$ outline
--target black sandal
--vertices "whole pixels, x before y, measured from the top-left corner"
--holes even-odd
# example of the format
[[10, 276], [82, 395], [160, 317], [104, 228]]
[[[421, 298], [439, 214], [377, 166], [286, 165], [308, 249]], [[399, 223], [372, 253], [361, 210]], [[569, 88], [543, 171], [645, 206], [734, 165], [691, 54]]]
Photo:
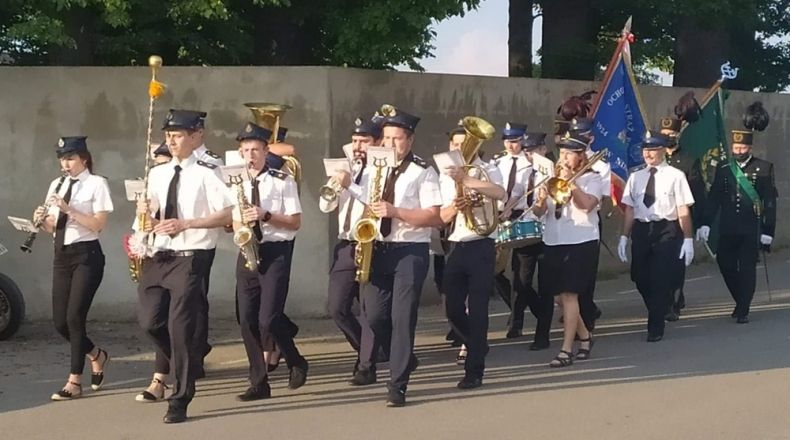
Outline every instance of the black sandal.
[[[573, 364], [573, 353], [564, 350], [560, 350], [560, 353], [550, 362], [549, 366], [553, 368], [559, 368], [569, 366]], [[561, 354], [564, 354], [568, 357], [562, 357]]]
[[161, 380], [155, 377], [154, 377], [149, 387], [150, 389], [152, 385], [157, 384], [162, 386], [162, 395], [155, 395], [146, 389], [137, 395], [135, 399], [136, 401], [146, 403], [152, 403], [160, 401], [164, 399], [165, 390], [170, 388]]
[[591, 350], [594, 344], [594, 340], [591, 332], [587, 339], [578, 339], [580, 343], [585, 343], [589, 342], [589, 348], [585, 349], [583, 348], [579, 348], [575, 356], [577, 360], [585, 360], [589, 359], [591, 354]]
[[92, 359], [89, 358], [91, 362], [95, 362], [99, 359], [104, 355], [104, 362], [102, 362], [101, 367], [102, 371], [98, 372], [91, 371], [91, 388], [95, 391], [100, 390], [104, 382], [104, 369], [110, 361], [110, 357], [108, 353], [100, 348], [98, 348], [98, 353], [96, 357]]
[[82, 393], [82, 389], [81, 384], [72, 381], [68, 381], [68, 384], [75, 386], [80, 390], [75, 393], [68, 391], [65, 387], [56, 393], [51, 395], [51, 400], [56, 401], [63, 401], [72, 400], [81, 397]]

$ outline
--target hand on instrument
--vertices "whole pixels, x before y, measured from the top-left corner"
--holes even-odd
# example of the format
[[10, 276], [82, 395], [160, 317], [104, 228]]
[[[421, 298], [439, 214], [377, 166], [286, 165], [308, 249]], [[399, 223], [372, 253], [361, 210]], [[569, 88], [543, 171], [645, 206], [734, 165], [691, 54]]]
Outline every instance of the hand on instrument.
[[338, 184], [342, 187], [347, 189], [350, 185], [352, 181], [350, 173], [344, 170], [338, 170], [332, 178], [333, 181]]
[[443, 171], [446, 175], [455, 181], [459, 183], [463, 181], [463, 180], [466, 175], [461, 168], [454, 166], [446, 166]]
[[542, 205], [548, 197], [548, 191], [545, 186], [541, 186], [537, 189], [536, 194], [536, 199], [535, 203], [538, 204]]
[[49, 204], [53, 206], [57, 206], [63, 214], [68, 214], [69, 209], [69, 205], [66, 203], [64, 201], [61, 197], [56, 194], [55, 194], [51, 196], [49, 200]]
[[558, 177], [565, 180], [569, 180], [573, 175], [573, 173], [571, 169], [563, 164], [564, 165], [560, 167]]
[[685, 266], [689, 266], [692, 261], [694, 256], [694, 252], [693, 239], [691, 238], [684, 239], [682, 247], [680, 252], [679, 259], [685, 259]]
[[260, 207], [253, 206], [249, 206], [242, 210], [242, 222], [247, 223], [254, 222], [260, 219], [263, 213]]
[[179, 219], [167, 219], [159, 222], [154, 226], [153, 231], [156, 234], [161, 235], [165, 235], [174, 236], [187, 229], [186, 221]]
[[136, 202], [136, 213], [137, 215], [146, 214], [150, 214], [151, 212], [151, 205], [150, 200], [142, 198], [138, 198]]
[[618, 247], [618, 254], [619, 258], [622, 263], [628, 263], [627, 251], [628, 237], [624, 235], [621, 235], [619, 240]]
[[457, 211], [459, 211], [463, 210], [470, 205], [470, 201], [468, 197], [466, 196], [462, 196], [460, 197], [456, 197], [453, 202], [454, 206], [455, 207]]
[[698, 241], [708, 241], [710, 232], [710, 227], [708, 226], [702, 226], [697, 230], [696, 235], [697, 242]]
[[392, 218], [396, 216], [397, 209], [390, 203], [385, 201], [380, 201], [377, 203], [373, 203], [370, 207], [375, 215], [380, 218]]
[[33, 219], [34, 223], [38, 223], [39, 221], [43, 221], [45, 217], [47, 212], [47, 208], [44, 206], [41, 206], [37, 207], [33, 214]]
[[772, 243], [773, 239], [772, 237], [768, 235], [762, 234], [760, 237], [760, 241], [761, 245], [768, 246], [770, 246]]

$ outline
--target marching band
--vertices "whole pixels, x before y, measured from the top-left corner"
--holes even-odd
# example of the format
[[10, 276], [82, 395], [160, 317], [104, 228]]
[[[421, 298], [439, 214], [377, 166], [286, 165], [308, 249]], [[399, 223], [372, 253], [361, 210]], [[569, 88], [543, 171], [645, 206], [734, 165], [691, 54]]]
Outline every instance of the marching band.
[[[371, 117], [358, 117], [351, 128], [341, 168], [331, 171], [317, 201], [322, 213], [337, 212], [338, 232], [329, 274], [327, 310], [356, 355], [349, 383], [360, 387], [377, 382], [377, 363], [389, 362], [386, 406], [404, 406], [410, 377], [420, 362], [414, 354], [418, 307], [429, 264], [431, 234], [442, 229], [443, 272], [437, 277], [453, 337], [464, 347], [457, 361], [465, 368], [458, 389], [482, 387], [488, 345], [489, 297], [496, 291], [510, 310], [506, 338], [522, 337], [526, 306], [537, 320], [530, 351], [548, 349], [555, 303], [562, 308], [562, 344], [549, 367], [566, 367], [592, 356], [594, 323], [600, 313], [593, 301], [600, 249], [602, 201], [610, 195], [610, 172], [605, 150], [595, 151], [586, 95], [563, 102], [555, 126], [556, 153], [548, 150], [545, 133], [527, 130], [527, 124], [508, 121], [501, 133], [504, 150], [485, 162], [479, 148], [496, 133], [493, 126], [479, 117], [465, 116], [450, 134], [449, 151], [435, 155], [438, 170], [413, 152], [420, 118], [388, 104]], [[204, 144], [205, 112], [171, 109], [162, 127], [166, 142], [146, 151], [157, 164], [147, 169], [145, 192], [137, 200], [134, 243], [128, 250], [139, 271], [139, 323], [156, 351], [152, 383], [135, 400], [156, 403], [170, 386], [165, 423], [183, 422], [195, 393], [195, 382], [204, 376], [203, 359], [208, 353], [208, 279], [222, 229], [232, 225], [234, 244], [240, 247], [235, 272], [238, 320], [249, 367], [249, 388], [236, 398], [246, 401], [271, 398], [269, 375], [283, 353], [290, 370], [288, 388], [297, 389], [307, 381], [308, 363], [293, 343], [297, 328], [285, 314], [295, 239], [302, 222], [299, 164], [294, 146], [283, 142], [286, 129], [279, 125], [286, 105], [249, 104], [256, 121], [246, 123], [236, 137], [241, 165], [227, 165]], [[685, 269], [694, 259], [693, 237], [708, 241], [714, 221], [720, 218], [719, 267], [736, 304], [733, 316], [740, 323], [748, 323], [758, 252], [772, 245], [776, 220], [776, 191], [772, 164], [751, 155], [754, 132], [764, 130], [769, 116], [758, 102], [748, 108], [743, 130], [732, 131], [732, 160], [720, 163], [707, 195], [699, 161], [683, 155], [676, 140], [682, 123], [693, 123], [700, 108], [688, 93], [675, 108], [676, 118], [662, 118], [659, 130], [642, 133], [643, 168], [631, 171], [622, 196], [623, 222], [617, 256], [626, 263], [630, 241], [630, 274], [647, 307], [647, 341], [661, 341], [667, 321], [675, 321], [685, 302], [682, 293]], [[85, 320], [104, 271], [104, 256], [98, 240], [113, 206], [106, 179], [92, 173], [92, 160], [84, 137], [62, 137], [56, 150], [64, 175], [50, 184], [45, 205], [35, 210], [33, 221], [54, 236], [53, 312], [56, 329], [71, 345], [71, 371], [66, 385], [51, 398], [65, 401], [82, 396], [81, 378], [86, 358], [90, 361], [92, 389], [100, 390], [110, 355], [86, 337]], [[505, 274], [509, 265], [513, 275], [512, 287]], [[359, 302], [359, 315], [354, 314], [354, 301]]]

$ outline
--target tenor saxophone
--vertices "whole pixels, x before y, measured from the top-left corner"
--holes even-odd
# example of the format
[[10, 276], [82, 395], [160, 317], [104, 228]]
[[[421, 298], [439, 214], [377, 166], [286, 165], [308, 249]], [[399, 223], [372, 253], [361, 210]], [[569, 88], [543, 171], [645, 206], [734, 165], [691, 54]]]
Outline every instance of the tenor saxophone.
[[386, 164], [383, 165], [373, 162], [376, 169], [373, 182], [373, 188], [362, 218], [359, 219], [354, 226], [354, 237], [357, 242], [355, 250], [355, 262], [357, 267], [356, 276], [356, 281], [361, 284], [365, 284], [369, 282], [371, 270], [373, 247], [373, 242], [378, 235], [379, 231], [377, 222], [378, 218], [369, 207], [380, 201], [382, 196], [382, 188], [381, 183], [382, 175], [382, 171]]
[[[258, 243], [253, 231], [253, 223], [246, 224], [242, 222], [242, 226], [235, 230], [233, 236], [233, 242], [239, 247], [243, 257], [245, 258], [245, 267], [251, 271], [257, 271], [259, 263]], [[233, 182], [236, 186], [240, 217], [243, 216], [243, 211], [250, 206], [243, 189], [242, 179], [238, 179], [237, 181]]]

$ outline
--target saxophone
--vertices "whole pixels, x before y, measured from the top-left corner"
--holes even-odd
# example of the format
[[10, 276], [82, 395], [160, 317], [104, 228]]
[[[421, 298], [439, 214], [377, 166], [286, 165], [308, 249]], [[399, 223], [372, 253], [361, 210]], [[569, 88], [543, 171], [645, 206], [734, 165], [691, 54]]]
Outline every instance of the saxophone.
[[369, 206], [380, 201], [382, 196], [382, 188], [381, 183], [382, 171], [386, 166], [386, 161], [375, 159], [374, 164], [376, 169], [373, 182], [373, 188], [362, 218], [358, 220], [354, 226], [354, 237], [357, 242], [355, 250], [355, 262], [357, 267], [356, 276], [356, 281], [361, 284], [365, 284], [369, 282], [371, 269], [373, 246], [373, 242], [378, 235], [379, 231], [377, 222], [378, 218], [372, 211]]
[[[253, 231], [253, 223], [244, 224], [242, 220], [242, 226], [235, 230], [233, 236], [233, 242], [239, 247], [242, 254], [246, 261], [245, 267], [251, 271], [257, 271], [259, 263], [258, 247], [258, 243]], [[231, 176], [230, 183], [236, 186], [239, 209], [240, 216], [243, 218], [243, 210], [250, 206], [243, 189], [243, 181], [241, 176]]]

